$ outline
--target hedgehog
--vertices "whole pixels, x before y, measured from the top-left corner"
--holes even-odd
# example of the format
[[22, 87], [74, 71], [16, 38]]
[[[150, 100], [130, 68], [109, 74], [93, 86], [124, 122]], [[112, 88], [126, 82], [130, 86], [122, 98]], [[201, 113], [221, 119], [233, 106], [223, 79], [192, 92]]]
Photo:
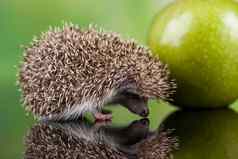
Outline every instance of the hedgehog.
[[176, 85], [174, 80], [170, 78], [168, 67], [157, 58], [153, 58], [149, 49], [139, 44], [133, 40], [124, 40], [118, 33], [104, 31], [103, 29], [96, 29], [96, 27], [81, 28], [73, 24], [66, 24], [61, 27], [52, 27], [46, 32], [42, 33], [40, 37], [34, 38], [30, 45], [25, 48], [23, 59], [20, 65], [18, 81], [20, 88], [25, 109], [33, 114], [36, 118], [52, 120], [69, 120], [81, 117], [87, 112], [92, 113], [96, 120], [110, 120], [112, 117], [111, 113], [103, 113], [103, 108], [107, 105], [118, 104], [124, 106], [130, 111], [143, 117], [148, 116], [149, 112], [147, 105], [149, 99], [160, 99], [170, 101], [175, 89]]
[[[47, 122], [49, 121], [40, 122], [33, 126], [28, 133], [25, 138], [25, 147], [24, 158], [29, 159], [42, 159], [46, 158], [69, 159], [73, 158], [100, 159], [122, 159], [135, 158], [136, 154], [136, 150], [133, 151], [133, 145], [139, 142], [145, 137], [149, 130], [149, 125], [146, 120], [142, 119], [131, 123], [127, 126], [110, 126], [96, 123], [94, 125], [85, 120], [81, 120], [80, 122], [67, 122], [63, 123], [55, 122]], [[133, 137], [131, 134], [132, 132], [134, 135]]]

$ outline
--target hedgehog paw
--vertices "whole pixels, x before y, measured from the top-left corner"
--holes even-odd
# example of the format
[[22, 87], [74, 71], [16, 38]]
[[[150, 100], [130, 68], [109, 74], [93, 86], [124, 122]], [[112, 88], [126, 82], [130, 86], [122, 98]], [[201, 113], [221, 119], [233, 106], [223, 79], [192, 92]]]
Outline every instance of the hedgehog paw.
[[95, 112], [97, 113], [94, 113], [95, 120], [98, 121], [108, 121], [109, 119], [109, 122], [112, 118], [112, 114], [104, 114], [100, 112]]

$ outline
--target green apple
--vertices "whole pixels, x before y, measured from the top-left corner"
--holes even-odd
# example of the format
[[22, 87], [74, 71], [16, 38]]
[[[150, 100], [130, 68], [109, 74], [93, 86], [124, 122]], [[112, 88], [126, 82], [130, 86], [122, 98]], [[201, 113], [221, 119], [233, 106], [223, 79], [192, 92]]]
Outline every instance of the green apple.
[[177, 91], [175, 99], [175, 104], [181, 107], [198, 108], [207, 107], [211, 108], [223, 107], [228, 105], [235, 101], [238, 97], [238, 1], [233, 0], [178, 0], [168, 6], [158, 13], [153, 22], [149, 34], [148, 42], [154, 56], [158, 57], [165, 63], [167, 63], [171, 71], [171, 76], [177, 80]]
[[172, 136], [176, 136], [179, 142], [179, 149], [173, 153], [174, 159], [237, 159], [238, 153], [238, 129], [237, 125], [238, 121], [238, 114], [230, 109], [226, 109], [222, 110], [218, 109], [219, 110], [208, 111], [210, 110], [189, 112], [190, 111], [178, 111], [170, 115], [163, 121], [163, 125], [165, 129], [174, 129]]

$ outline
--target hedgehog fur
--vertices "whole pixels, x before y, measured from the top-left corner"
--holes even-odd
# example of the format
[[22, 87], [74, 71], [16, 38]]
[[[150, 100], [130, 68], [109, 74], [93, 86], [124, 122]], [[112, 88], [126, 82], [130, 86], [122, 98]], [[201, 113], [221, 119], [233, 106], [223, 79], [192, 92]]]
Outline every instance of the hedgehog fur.
[[174, 92], [175, 84], [173, 80], [170, 80], [168, 68], [158, 59], [153, 58], [149, 49], [142, 46], [131, 40], [123, 40], [120, 36], [115, 33], [102, 31], [98, 31], [92, 27], [84, 30], [73, 24], [66, 24], [61, 28], [50, 28], [50, 30], [42, 34], [39, 38], [35, 38], [31, 44], [26, 48], [22, 63], [20, 67], [19, 76], [19, 83], [23, 98], [23, 100], [26, 110], [32, 112], [36, 117], [43, 118], [60, 120], [61, 119], [72, 119], [81, 116], [86, 112], [91, 112], [95, 113], [101, 111], [104, 105], [115, 103], [114, 100], [120, 92], [129, 92], [143, 99], [151, 99], [151, 98], [168, 100]]

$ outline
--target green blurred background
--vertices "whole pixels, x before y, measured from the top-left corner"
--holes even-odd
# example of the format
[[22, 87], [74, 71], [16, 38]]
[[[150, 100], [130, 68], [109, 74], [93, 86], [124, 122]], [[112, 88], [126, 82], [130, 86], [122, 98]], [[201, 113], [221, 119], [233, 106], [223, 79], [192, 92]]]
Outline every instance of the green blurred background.
[[[0, 110], [0, 159], [11, 158], [22, 158], [24, 149], [23, 145], [24, 141], [24, 136], [27, 132], [28, 128], [31, 127], [34, 121], [31, 115], [26, 115], [20, 103], [20, 94], [17, 89], [16, 82], [17, 67], [22, 56], [22, 52], [21, 45], [26, 45], [32, 40], [33, 36], [39, 35], [42, 31], [46, 31], [50, 26], [55, 26], [62, 25], [63, 21], [68, 22], [72, 22], [79, 25], [79, 26], [86, 27], [90, 24], [95, 24], [106, 29], [120, 33], [124, 38], [132, 38], [132, 37], [142, 44], [146, 44], [146, 36], [153, 17], [155, 13], [173, 0], [56, 0], [0, 0], [0, 73], [0, 99], [1, 103]], [[151, 112], [150, 116], [151, 122], [151, 128], [156, 128], [162, 119], [166, 117], [166, 115], [175, 109], [163, 103], [151, 102]], [[117, 108], [114, 111], [114, 123], [126, 123], [138, 117], [128, 113], [124, 108]]]

